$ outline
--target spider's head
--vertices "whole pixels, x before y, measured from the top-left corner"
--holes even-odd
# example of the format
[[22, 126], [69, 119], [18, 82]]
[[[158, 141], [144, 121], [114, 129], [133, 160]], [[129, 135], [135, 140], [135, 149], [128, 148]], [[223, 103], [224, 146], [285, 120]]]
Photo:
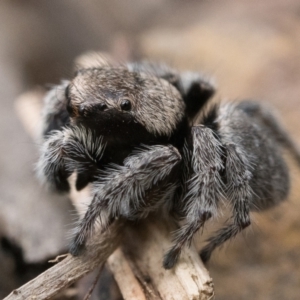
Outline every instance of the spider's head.
[[124, 135], [147, 134], [155, 137], [170, 136], [174, 133], [184, 118], [185, 105], [183, 100], [177, 89], [164, 80], [144, 73], [133, 72], [124, 67], [116, 67], [104, 66], [106, 67], [85, 69], [80, 70], [72, 81], [67, 89], [66, 94], [68, 101], [67, 108], [72, 120], [73, 124], [86, 126], [95, 130], [103, 135]]

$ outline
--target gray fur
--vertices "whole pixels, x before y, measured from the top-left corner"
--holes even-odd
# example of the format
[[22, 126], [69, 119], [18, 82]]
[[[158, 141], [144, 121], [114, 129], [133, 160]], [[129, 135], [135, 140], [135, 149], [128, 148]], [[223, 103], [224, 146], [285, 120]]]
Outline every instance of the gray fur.
[[[117, 217], [136, 220], [145, 217], [151, 212], [165, 209], [183, 218], [183, 225], [174, 234], [173, 245], [164, 257], [164, 268], [172, 268], [176, 263], [183, 247], [189, 246], [195, 233], [202, 228], [207, 220], [218, 215], [220, 201], [228, 201], [232, 208], [232, 219], [212, 237], [200, 255], [205, 262], [210, 258], [212, 251], [251, 224], [250, 212], [263, 210], [283, 201], [289, 194], [289, 172], [281, 153], [281, 146], [286, 147], [300, 163], [300, 154], [295, 145], [270, 111], [258, 103], [246, 101], [241, 103], [225, 104], [209, 109], [209, 113], [201, 118], [198, 124], [190, 126], [187, 120], [195, 121], [195, 117], [214, 93], [214, 86], [197, 73], [180, 73], [164, 65], [146, 63], [128, 64], [124, 66], [111, 63], [105, 64], [89, 60], [72, 80], [61, 83], [59, 93], [53, 89], [46, 97], [43, 121], [45, 138], [37, 168], [43, 182], [60, 191], [68, 190], [67, 178], [75, 170], [83, 180], [76, 188], [81, 188], [87, 182], [92, 182], [93, 187], [92, 200], [85, 215], [75, 231], [75, 236], [70, 248], [71, 254], [78, 255], [98, 220], [105, 231]], [[126, 100], [131, 103], [123, 109], [121, 103]], [[70, 114], [66, 120], [67, 106]], [[64, 88], [68, 92], [65, 97]]]
[[[226, 176], [227, 180], [226, 193], [226, 198], [232, 203], [233, 217], [233, 221], [218, 231], [214, 237], [210, 238], [207, 245], [201, 252], [201, 258], [205, 261], [209, 260], [211, 254], [214, 249], [250, 225], [250, 210], [260, 211], [273, 206], [287, 198], [289, 190], [289, 176], [287, 167], [284, 161], [276, 140], [276, 136], [267, 131], [261, 123], [263, 120], [258, 115], [250, 117], [241, 107], [246, 106], [246, 101], [239, 104], [229, 104], [223, 105], [220, 109], [218, 121], [220, 126], [219, 133], [224, 146], [226, 150]], [[258, 104], [249, 101], [247, 105], [254, 105], [259, 107]]]
[[[181, 250], [184, 245], [189, 245], [195, 232], [205, 225], [206, 220], [217, 214], [219, 201], [226, 198], [232, 206], [233, 220], [221, 229], [210, 239], [200, 254], [203, 261], [208, 261], [214, 249], [236, 235], [251, 224], [250, 215], [251, 210], [259, 211], [269, 208], [286, 199], [289, 191], [289, 175], [287, 166], [283, 159], [279, 145], [286, 146], [285, 139], [282, 128], [272, 115], [268, 114], [268, 120], [272, 117], [272, 123], [268, 122], [268, 128], [265, 128], [265, 119], [258, 113], [250, 115], [247, 108], [255, 106], [256, 111], [263, 110], [257, 103], [249, 102], [243, 102], [239, 104], [235, 103], [221, 105], [218, 110], [218, 115], [214, 122], [218, 125], [217, 138], [212, 130], [202, 125], [192, 128], [193, 140], [193, 152], [191, 163], [194, 173], [190, 177], [186, 195], [183, 201], [186, 209], [185, 224], [174, 235], [174, 245], [166, 254], [164, 260], [164, 268], [172, 268], [178, 259]], [[220, 174], [223, 169], [225, 170], [225, 185], [221, 181]], [[299, 152], [292, 146], [292, 151], [299, 156]], [[221, 157], [227, 157], [224, 164]], [[291, 147], [289, 142], [287, 149]]]
[[145, 73], [137, 73], [131, 72], [123, 67], [102, 67], [102, 68], [82, 70], [71, 83], [70, 88], [70, 97], [72, 98], [76, 115], [80, 106], [91, 107], [96, 103], [105, 103], [108, 109], [114, 109], [122, 113], [120, 106], [120, 102], [127, 98], [132, 104], [132, 109], [129, 113], [133, 118], [150, 132], [156, 135], [171, 135], [184, 115], [185, 105], [176, 89], [166, 81]]
[[185, 213], [186, 224], [179, 229], [175, 234], [174, 242], [174, 246], [169, 250], [165, 256], [164, 263], [165, 268], [172, 268], [177, 260], [183, 246], [190, 244], [195, 233], [204, 225], [205, 221], [217, 213], [217, 207], [219, 202], [222, 197], [223, 190], [223, 184], [220, 174], [224, 167], [222, 159], [222, 145], [215, 136], [214, 131], [202, 125], [192, 127], [192, 145], [193, 151], [191, 161], [192, 173], [186, 183], [187, 187], [187, 191], [182, 200]]
[[[89, 235], [97, 219], [99, 219], [102, 228], [107, 228], [111, 220], [117, 217], [124, 217], [128, 219], [138, 219], [146, 217], [149, 213], [166, 204], [165, 202], [171, 201], [174, 195], [176, 185], [172, 184], [167, 185], [157, 188], [165, 178], [166, 179], [175, 166], [180, 162], [181, 157], [176, 148], [163, 146], [151, 146], [128, 158], [124, 162], [124, 166], [114, 166], [107, 168], [103, 174], [99, 176], [98, 182], [94, 186], [94, 195], [90, 205], [82, 221], [78, 227], [73, 241], [70, 248], [73, 254], [78, 254]], [[150, 192], [151, 197], [147, 196]]]
[[[142, 73], [156, 77], [161, 78], [167, 81], [172, 85], [177, 88], [186, 104], [187, 104], [186, 110], [186, 114], [188, 118], [192, 121], [197, 113], [198, 113], [210, 98], [214, 95], [216, 88], [216, 84], [214, 79], [204, 74], [198, 72], [194, 72], [190, 71], [180, 72], [163, 63], [155, 63], [148, 61], [142, 61], [137, 63], [128, 63], [127, 66], [130, 71]], [[190, 101], [189, 101], [191, 96], [193, 104], [189, 109]], [[196, 97], [198, 99], [196, 101], [192, 98]]]
[[80, 127], [70, 127], [60, 131], [52, 131], [50, 136], [46, 140], [40, 150], [41, 154], [38, 162], [36, 166], [37, 174], [42, 183], [48, 186], [51, 190], [64, 192], [69, 191], [69, 185], [67, 179], [74, 171], [79, 172], [89, 170], [96, 165], [101, 159], [105, 146], [102, 137], [97, 136], [90, 130]]
[[36, 166], [37, 174], [42, 183], [48, 185], [49, 189], [56, 190], [56, 181], [57, 175], [60, 171], [65, 169], [65, 158], [62, 150], [63, 146], [64, 137], [64, 133], [60, 131], [54, 131], [50, 137], [45, 141], [41, 149], [41, 154], [38, 162]]
[[65, 96], [65, 91], [70, 82], [67, 80], [63, 80], [60, 85], [53, 86], [49, 92], [48, 92], [44, 98], [44, 104], [42, 112], [42, 134], [45, 135], [51, 130], [59, 130], [66, 125], [65, 118], [67, 116], [66, 109], [66, 102], [67, 100]]

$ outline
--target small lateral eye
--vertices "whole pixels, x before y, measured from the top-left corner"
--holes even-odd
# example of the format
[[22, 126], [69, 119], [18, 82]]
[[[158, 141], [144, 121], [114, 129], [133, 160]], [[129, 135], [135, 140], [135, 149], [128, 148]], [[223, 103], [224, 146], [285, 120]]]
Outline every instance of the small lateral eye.
[[79, 114], [83, 116], [85, 111], [85, 109], [84, 105], [81, 104], [78, 108], [78, 110]]
[[123, 100], [120, 105], [122, 110], [129, 111], [131, 108], [131, 102], [128, 100]]

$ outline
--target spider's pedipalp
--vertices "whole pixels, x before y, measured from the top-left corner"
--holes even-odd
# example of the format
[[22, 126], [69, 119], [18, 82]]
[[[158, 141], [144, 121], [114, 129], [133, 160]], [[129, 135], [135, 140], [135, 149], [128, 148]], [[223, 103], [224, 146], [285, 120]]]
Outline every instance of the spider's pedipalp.
[[99, 170], [99, 164], [104, 153], [105, 148], [105, 144], [102, 136], [96, 135], [94, 131], [83, 127], [79, 127], [75, 126], [75, 127], [66, 128], [64, 131], [65, 137], [64, 148], [67, 155], [65, 159], [67, 169], [71, 171], [76, 170], [77, 175], [76, 184], [76, 189], [80, 190], [86, 186], [89, 182], [93, 181]]
[[[96, 181], [94, 185], [95, 195], [86, 213], [77, 229], [72, 244], [71, 242], [70, 251], [73, 255], [78, 255], [85, 244], [98, 217], [100, 217], [100, 221], [101, 227], [105, 229], [108, 225], [110, 221], [116, 217], [124, 217], [128, 219], [145, 217], [152, 211], [163, 205], [165, 200], [171, 200], [175, 190], [173, 186], [167, 185], [163, 182], [171, 173], [181, 160], [181, 157], [177, 149], [172, 146], [150, 146], [145, 149], [126, 159], [123, 166], [114, 166], [103, 173], [107, 176], [99, 177], [99, 182]], [[159, 197], [148, 197], [148, 193], [153, 193], [157, 187], [160, 192]]]
[[36, 167], [38, 176], [42, 182], [48, 184], [51, 189], [60, 192], [67, 192], [71, 189], [68, 182], [68, 178], [75, 170], [77, 173], [77, 179], [76, 186], [78, 190], [85, 186], [96, 174], [98, 170], [98, 164], [102, 157], [105, 147], [101, 136], [95, 136], [92, 131], [81, 127], [69, 127], [64, 129], [61, 131], [52, 131], [50, 136], [47, 137], [41, 149], [41, 154]]
[[193, 154], [191, 164], [193, 171], [192, 177], [188, 180], [186, 189], [187, 193], [182, 201], [185, 205], [186, 224], [179, 229], [174, 238], [173, 247], [166, 253], [163, 264], [165, 268], [169, 269], [173, 267], [178, 259], [181, 251], [185, 245], [189, 246], [195, 233], [199, 230], [210, 217], [216, 214], [218, 202], [222, 196], [222, 181], [220, 173], [224, 167], [222, 157], [222, 146], [212, 129], [206, 127], [201, 125], [192, 128], [192, 142]]

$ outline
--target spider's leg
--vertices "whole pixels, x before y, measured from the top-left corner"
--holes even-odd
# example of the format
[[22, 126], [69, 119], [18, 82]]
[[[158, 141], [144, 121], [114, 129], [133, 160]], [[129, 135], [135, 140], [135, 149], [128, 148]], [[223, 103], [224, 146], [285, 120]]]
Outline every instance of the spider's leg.
[[[70, 252], [74, 255], [78, 255], [85, 244], [87, 239], [91, 233], [97, 219], [99, 218], [101, 227], [105, 230], [112, 219], [119, 216], [129, 218], [133, 216], [136, 218], [144, 217], [144, 215], [157, 208], [157, 203], [148, 203], [144, 200], [148, 198], [146, 194], [161, 183], [170, 176], [172, 171], [177, 164], [181, 161], [181, 157], [177, 149], [172, 146], [151, 146], [127, 158], [124, 162], [124, 166], [113, 166], [112, 168], [105, 170], [104, 176], [99, 178], [98, 182], [95, 180], [94, 187], [95, 193], [92, 201], [87, 210], [85, 215], [76, 229], [75, 235], [70, 247]], [[170, 188], [166, 188], [163, 193], [174, 193], [174, 189]], [[165, 199], [165, 195], [161, 195], [157, 200]], [[173, 194], [167, 198], [172, 199]]]
[[245, 228], [250, 225], [250, 207], [252, 192], [249, 182], [252, 176], [249, 164], [247, 159], [241, 148], [234, 144], [226, 144], [226, 164], [227, 190], [227, 195], [232, 203], [233, 205], [233, 221], [229, 224], [218, 231], [215, 236], [214, 236], [208, 240], [208, 244], [203, 248], [200, 254], [201, 257], [204, 262], [208, 261], [214, 249], [222, 244], [226, 241], [235, 236]]
[[260, 123], [264, 128], [268, 130], [270, 136], [274, 137], [277, 142], [288, 150], [297, 162], [300, 167], [300, 150], [284, 127], [279, 121], [276, 117], [276, 115], [271, 108], [265, 105], [252, 101], [243, 101], [237, 105], [237, 108], [240, 109], [246, 113], [251, 117], [254, 118], [256, 123]]
[[[93, 233], [94, 225], [98, 217], [99, 217], [101, 224], [103, 233], [112, 222], [112, 218], [108, 218], [107, 212], [107, 203], [106, 199], [102, 199], [98, 193], [95, 193], [89, 206], [83, 218], [80, 222], [78, 227], [75, 228], [74, 236], [71, 243], [69, 247], [69, 251], [72, 255], [76, 256], [80, 254], [85, 245], [87, 238]], [[101, 216], [99, 215], [101, 211]]]
[[69, 124], [70, 120], [69, 114], [67, 110], [67, 104], [66, 91], [70, 81], [64, 80], [61, 84], [53, 86], [45, 96], [43, 100], [44, 104], [42, 115], [42, 133], [44, 137], [51, 135], [53, 130], [62, 130], [65, 126]]
[[223, 152], [221, 143], [213, 130], [203, 125], [192, 127], [192, 145], [193, 149], [191, 165], [193, 173], [187, 184], [187, 193], [185, 197], [182, 201], [185, 206], [186, 224], [179, 229], [174, 238], [174, 242], [172, 248], [166, 253], [163, 264], [166, 269], [170, 269], [176, 264], [182, 249], [186, 245], [190, 245], [194, 234], [204, 225], [205, 221], [215, 214], [219, 200], [222, 195], [222, 180], [220, 174], [224, 167], [222, 157]]

